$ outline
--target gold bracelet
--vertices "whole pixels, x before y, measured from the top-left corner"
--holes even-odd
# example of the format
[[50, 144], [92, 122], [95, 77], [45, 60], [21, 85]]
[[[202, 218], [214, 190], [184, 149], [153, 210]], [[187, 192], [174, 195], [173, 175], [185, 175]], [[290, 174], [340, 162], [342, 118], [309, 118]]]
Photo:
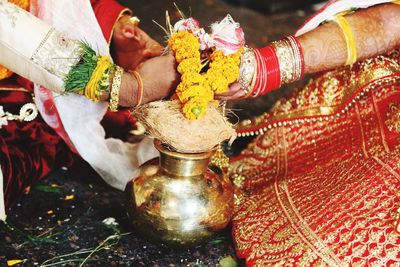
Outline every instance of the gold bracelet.
[[240, 85], [245, 93], [246, 97], [252, 90], [251, 86], [253, 82], [255, 75], [254, 75], [256, 71], [256, 60], [255, 55], [253, 49], [246, 47], [244, 47], [243, 52], [241, 56], [240, 70], [240, 74], [238, 80], [237, 80]]
[[110, 111], [114, 112], [118, 112], [119, 100], [120, 91], [122, 79], [123, 70], [124, 71], [122, 67], [116, 66], [115, 69], [114, 75], [111, 88], [109, 104]]
[[299, 44], [293, 36], [288, 36], [286, 38], [290, 45], [293, 53], [293, 65], [294, 63], [293, 70], [293, 81], [297, 81], [298, 80], [302, 77], [303, 73], [303, 66], [304, 62], [302, 58], [303, 58], [302, 53], [300, 50]]
[[339, 14], [340, 15], [337, 15], [335, 20], [336, 22], [342, 30], [346, 42], [348, 55], [346, 62], [346, 65], [350, 65], [354, 64], [357, 60], [357, 52], [355, 40], [354, 35], [349, 24], [343, 15]]

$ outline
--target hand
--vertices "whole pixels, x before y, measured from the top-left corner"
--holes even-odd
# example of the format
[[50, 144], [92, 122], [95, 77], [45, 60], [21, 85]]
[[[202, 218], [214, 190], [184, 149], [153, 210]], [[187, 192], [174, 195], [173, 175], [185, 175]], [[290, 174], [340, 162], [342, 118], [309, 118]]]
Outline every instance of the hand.
[[215, 98], [219, 100], [224, 100], [224, 101], [237, 99], [242, 98], [244, 97], [246, 93], [245, 92], [242, 88], [242, 87], [239, 83], [235, 82], [229, 86], [229, 91], [225, 93], [221, 94], [215, 95]]
[[150, 59], [146, 61], [138, 67], [137, 71], [138, 71], [142, 78], [144, 91], [143, 103], [146, 103], [168, 97], [176, 86], [178, 81], [179, 75], [176, 70], [176, 64], [174, 56], [170, 54], [161, 56]]
[[137, 24], [132, 24], [130, 16], [125, 15], [120, 18], [114, 29], [112, 40], [112, 52], [113, 58], [117, 64], [125, 69], [133, 70], [137, 68], [141, 63], [150, 58], [162, 55], [163, 47], [158, 42], [153, 39], [144, 31], [137, 26]]

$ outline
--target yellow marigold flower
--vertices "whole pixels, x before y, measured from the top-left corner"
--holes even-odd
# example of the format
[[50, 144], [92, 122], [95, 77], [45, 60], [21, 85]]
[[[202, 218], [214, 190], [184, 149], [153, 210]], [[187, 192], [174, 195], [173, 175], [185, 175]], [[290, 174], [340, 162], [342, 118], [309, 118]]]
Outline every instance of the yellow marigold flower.
[[10, 0], [8, 1], [16, 5], [25, 10], [28, 10], [30, 6], [30, 0]]
[[206, 102], [212, 101], [214, 98], [214, 92], [208, 87], [206, 87], [198, 85], [188, 87], [186, 90], [180, 91], [176, 91], [177, 94], [181, 102], [186, 102], [190, 100], [196, 100]]
[[228, 91], [229, 84], [226, 80], [220, 80], [213, 83], [213, 87], [212, 88], [215, 93], [218, 94], [224, 93]]
[[214, 93], [223, 93], [227, 91], [229, 85], [237, 80], [239, 76], [239, 69], [240, 59], [242, 51], [226, 56], [221, 51], [215, 50], [209, 57], [210, 61], [207, 73], [201, 73], [202, 67], [200, 52], [200, 44], [198, 39], [189, 32], [178, 32], [171, 37], [168, 43], [175, 56], [176, 61], [179, 63], [178, 68], [178, 72], [182, 74], [181, 81], [177, 88], [176, 93], [179, 99], [183, 104], [182, 111], [185, 117], [190, 120], [196, 120], [204, 116], [209, 104], [212, 103], [218, 104], [218, 101], [214, 100]]
[[214, 51], [211, 55], [211, 59], [214, 63], [214, 61], [218, 61], [224, 58], [223, 52], [219, 50]]
[[235, 68], [233, 67], [231, 68], [227, 68], [223, 70], [223, 73], [227, 80], [229, 84], [234, 82], [238, 79], [239, 75], [239, 68]]
[[12, 72], [6, 68], [4, 66], [0, 65], [0, 80], [10, 77], [13, 73], [14, 72]]
[[181, 77], [181, 84], [184, 84], [185, 86], [198, 85], [205, 85], [206, 80], [205, 76], [199, 73], [193, 72], [185, 72]]
[[223, 93], [227, 91], [228, 90], [228, 86], [229, 84], [226, 77], [224, 76], [222, 72], [216, 72], [218, 73], [209, 72], [211, 73], [207, 73], [207, 80], [209, 83], [212, 90], [216, 93]]
[[197, 50], [192, 49], [188, 48], [184, 49], [180, 49], [175, 52], [175, 57], [177, 62], [179, 63], [186, 59], [196, 58], [200, 58], [200, 52]]
[[198, 38], [196, 37], [192, 34], [188, 32], [182, 31], [184, 32], [179, 32], [172, 35], [168, 42], [169, 45], [172, 50], [175, 54], [175, 57], [178, 63], [185, 59], [196, 57], [199, 58], [200, 56], [200, 44]]
[[184, 103], [183, 108], [183, 113], [188, 120], [197, 120], [203, 117], [205, 114], [207, 110], [208, 106], [208, 102], [199, 101], [193, 100], [189, 100], [188, 102]]
[[201, 61], [199, 57], [195, 58], [190, 58], [182, 60], [178, 66], [178, 71], [181, 75], [182, 74], [189, 72], [200, 72], [202, 68]]

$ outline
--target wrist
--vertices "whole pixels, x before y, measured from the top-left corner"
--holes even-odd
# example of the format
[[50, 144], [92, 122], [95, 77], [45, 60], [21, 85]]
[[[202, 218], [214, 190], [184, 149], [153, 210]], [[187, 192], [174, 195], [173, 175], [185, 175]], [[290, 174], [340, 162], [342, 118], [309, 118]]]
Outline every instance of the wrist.
[[[301, 45], [300, 44], [295, 37], [289, 36], [279, 41], [271, 43], [270, 45], [261, 49], [255, 49], [250, 52], [254, 55], [254, 60], [247, 60], [247, 64], [253, 64], [252, 68], [248, 67], [246, 68], [251, 69], [249, 76], [252, 74], [251, 83], [249, 83], [250, 79], [246, 79], [246, 83], [241, 81], [247, 77], [245, 71], [241, 72], [238, 81], [241, 85], [247, 96], [256, 97], [267, 93], [275, 89], [278, 89], [283, 84], [287, 84], [299, 80], [304, 75], [305, 69], [304, 58]], [[247, 59], [243, 55], [241, 65], [246, 64], [242, 61]], [[247, 83], [251, 86], [246, 87]]]
[[137, 105], [138, 103], [138, 88], [139, 88], [137, 80], [133, 74], [127, 72], [123, 72], [120, 92], [119, 105], [123, 107], [133, 107]]

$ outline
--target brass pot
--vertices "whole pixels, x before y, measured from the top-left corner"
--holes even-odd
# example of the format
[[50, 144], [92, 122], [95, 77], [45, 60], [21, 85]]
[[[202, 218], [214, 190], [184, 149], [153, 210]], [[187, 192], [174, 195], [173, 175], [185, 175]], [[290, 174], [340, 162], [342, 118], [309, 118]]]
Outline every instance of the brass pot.
[[219, 168], [215, 166], [209, 166], [210, 159], [214, 151], [196, 154], [186, 154], [170, 151], [156, 139], [155, 144], [160, 153], [160, 157], [149, 161], [141, 166], [139, 175], [128, 183], [126, 188], [127, 204], [131, 222], [138, 233], [153, 241], [173, 247], [185, 247], [197, 244], [210, 239], [216, 233], [226, 227], [232, 217], [233, 209], [233, 187], [225, 173]]

